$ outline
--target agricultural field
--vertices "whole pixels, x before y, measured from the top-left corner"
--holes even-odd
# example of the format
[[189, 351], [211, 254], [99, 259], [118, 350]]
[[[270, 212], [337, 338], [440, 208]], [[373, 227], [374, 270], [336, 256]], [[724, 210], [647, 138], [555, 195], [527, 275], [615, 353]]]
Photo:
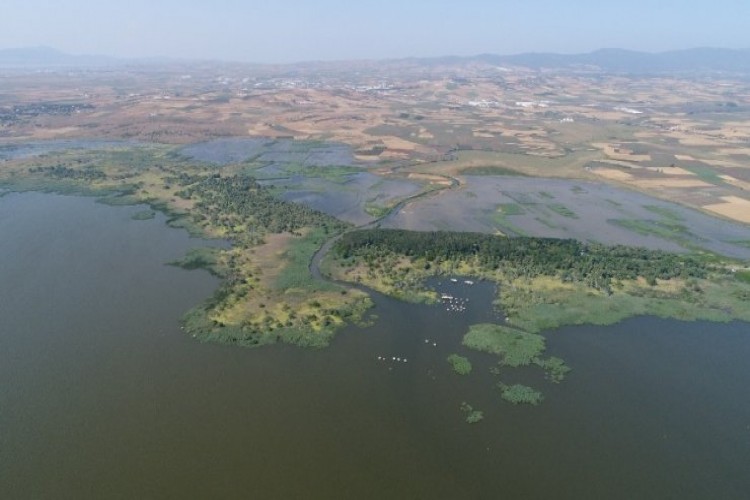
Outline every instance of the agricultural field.
[[[233, 247], [210, 258], [186, 259], [186, 266], [206, 261], [226, 284], [207, 308], [190, 318], [195, 330], [214, 332], [204, 338], [253, 345], [280, 340], [323, 345], [337, 327], [362, 314], [365, 293], [314, 279], [307, 265], [339, 235], [360, 227], [471, 231], [510, 236], [550, 237], [750, 260], [750, 83], [733, 76], [627, 76], [580, 70], [540, 70], [461, 61], [431, 66], [415, 61], [347, 64], [324, 63], [302, 67], [229, 65], [134, 67], [127, 70], [35, 73], [23, 71], [4, 72], [0, 98], [0, 182], [14, 190], [43, 190], [105, 196], [108, 203], [148, 203], [152, 208], [138, 216], [148, 218], [154, 210], [170, 213], [171, 223], [201, 236], [227, 239]], [[393, 269], [406, 270], [411, 263], [398, 261]]]

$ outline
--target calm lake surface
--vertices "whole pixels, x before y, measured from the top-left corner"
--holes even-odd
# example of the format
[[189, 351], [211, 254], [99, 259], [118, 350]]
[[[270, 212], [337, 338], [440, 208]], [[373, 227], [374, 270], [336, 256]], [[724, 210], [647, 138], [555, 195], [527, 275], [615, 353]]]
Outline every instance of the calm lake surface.
[[[453, 352], [466, 354], [459, 341], [469, 324], [497, 319], [490, 306], [493, 290], [489, 284], [439, 283], [437, 289], [468, 300], [466, 312], [446, 311], [444, 307], [407, 305], [375, 294], [377, 320], [372, 327], [343, 330], [329, 349], [314, 351], [282, 346], [253, 350], [199, 343], [180, 332], [180, 314], [210, 295], [218, 282], [203, 271], [186, 271], [163, 264], [182, 256], [189, 247], [207, 244], [165, 226], [163, 216], [147, 222], [130, 220], [139, 207], [108, 207], [89, 199], [31, 193], [0, 196], [0, 498], [662, 498], [746, 498], [750, 487], [750, 324], [681, 323], [639, 317], [610, 328], [567, 328], [548, 334], [548, 354], [563, 357], [574, 370], [562, 385], [549, 384], [536, 370], [509, 370], [502, 380], [527, 383], [542, 390], [546, 399], [540, 407], [515, 407], [501, 400], [488, 371], [494, 358], [470, 352], [475, 370], [466, 378], [453, 374], [444, 357]], [[459, 408], [462, 400], [485, 412], [485, 421], [468, 426]], [[379, 361], [377, 356], [406, 358], [409, 362]]]

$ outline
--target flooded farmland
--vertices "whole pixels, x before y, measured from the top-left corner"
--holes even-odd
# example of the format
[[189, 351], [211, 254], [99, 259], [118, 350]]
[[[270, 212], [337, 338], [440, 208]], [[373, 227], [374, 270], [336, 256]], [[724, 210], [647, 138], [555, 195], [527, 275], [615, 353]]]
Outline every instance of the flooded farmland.
[[252, 161], [270, 164], [282, 164], [295, 163], [305, 166], [353, 165], [355, 161], [351, 147], [344, 144], [319, 142], [315, 141], [300, 141], [291, 139], [249, 138], [222, 138], [206, 142], [188, 145], [180, 150], [182, 154], [195, 160], [222, 165]]
[[408, 205], [384, 221], [383, 227], [419, 230], [455, 230], [493, 233], [499, 231], [506, 234], [577, 239], [608, 244], [621, 244], [673, 251], [704, 249], [733, 258], [750, 259], [750, 250], [746, 243], [750, 238], [750, 227], [737, 223], [717, 219], [692, 209], [634, 192], [599, 183], [553, 179], [529, 178], [506, 176], [466, 176], [466, 184], [459, 189], [444, 192]]

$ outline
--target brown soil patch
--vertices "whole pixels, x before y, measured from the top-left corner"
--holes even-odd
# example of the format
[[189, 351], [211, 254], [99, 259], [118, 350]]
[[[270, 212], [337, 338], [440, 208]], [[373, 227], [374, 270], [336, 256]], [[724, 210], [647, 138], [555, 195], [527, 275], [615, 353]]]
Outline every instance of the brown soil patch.
[[651, 155], [639, 155], [635, 154], [630, 150], [625, 147], [614, 144], [602, 143], [593, 143], [592, 146], [601, 149], [608, 157], [616, 160], [620, 160], [636, 162], [645, 161], [651, 161]]

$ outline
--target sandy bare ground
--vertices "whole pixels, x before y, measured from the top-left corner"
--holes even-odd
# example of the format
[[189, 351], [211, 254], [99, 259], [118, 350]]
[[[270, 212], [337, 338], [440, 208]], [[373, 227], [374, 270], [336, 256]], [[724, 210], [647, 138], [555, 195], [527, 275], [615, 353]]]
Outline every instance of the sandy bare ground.
[[720, 179], [721, 178], [728, 183], [741, 189], [750, 192], [750, 182], [743, 181], [735, 178], [729, 175], [720, 175]]
[[705, 205], [703, 208], [707, 210], [738, 221], [750, 224], [750, 200], [734, 196], [728, 196], [721, 198], [726, 202], [717, 204]]
[[417, 173], [409, 173], [407, 178], [420, 181], [426, 181], [432, 184], [451, 186], [451, 181], [442, 176], [436, 175]]
[[617, 169], [597, 168], [592, 170], [595, 174], [604, 178], [614, 180], [616, 181], [629, 182], [633, 181], [635, 179], [633, 175], [627, 172]]
[[669, 188], [673, 189], [696, 188], [703, 188], [712, 187], [713, 185], [696, 178], [681, 178], [667, 177], [665, 178], [657, 178], [639, 179], [632, 181], [632, 185], [645, 189], [656, 189]]

